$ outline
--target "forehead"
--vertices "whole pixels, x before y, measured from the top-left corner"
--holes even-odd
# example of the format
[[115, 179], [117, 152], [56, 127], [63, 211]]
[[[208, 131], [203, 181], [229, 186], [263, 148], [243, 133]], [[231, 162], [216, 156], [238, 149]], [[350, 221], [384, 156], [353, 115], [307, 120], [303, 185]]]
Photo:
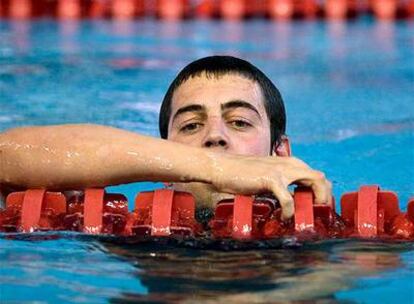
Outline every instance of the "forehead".
[[258, 83], [243, 76], [235, 74], [225, 74], [220, 76], [208, 75], [204, 73], [199, 76], [193, 77], [181, 84], [175, 91], [173, 95], [171, 109], [173, 115], [178, 109], [190, 104], [198, 104], [203, 105], [208, 109], [219, 109], [221, 104], [234, 100], [240, 100], [245, 101], [253, 105], [258, 110], [261, 115], [265, 115], [265, 111], [261, 89]]

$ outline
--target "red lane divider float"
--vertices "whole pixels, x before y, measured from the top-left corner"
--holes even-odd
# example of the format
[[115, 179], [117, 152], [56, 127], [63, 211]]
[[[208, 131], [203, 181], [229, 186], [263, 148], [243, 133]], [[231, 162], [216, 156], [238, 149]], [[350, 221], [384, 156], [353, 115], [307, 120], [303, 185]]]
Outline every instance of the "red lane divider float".
[[184, 18], [187, 16], [189, 9], [189, 4], [187, 0], [157, 0], [157, 16], [162, 19], [173, 20], [179, 20]]
[[408, 1], [406, 5], [405, 10], [406, 11], [409, 18], [414, 18], [414, 0], [409, 0], [411, 1]]
[[135, 17], [137, 12], [135, 11], [141, 9], [143, 9], [138, 5], [142, 3], [139, 3], [133, 0], [113, 0], [115, 1], [111, 1], [111, 7], [112, 17], [115, 19], [131, 19]]
[[223, 200], [217, 204], [213, 218], [209, 222], [207, 232], [195, 218], [195, 201], [192, 194], [165, 189], [141, 193], [136, 197], [134, 211], [129, 213], [127, 198], [121, 194], [108, 194], [102, 189], [86, 189], [83, 195], [67, 199], [61, 192], [50, 192], [40, 189], [33, 189], [8, 195], [6, 201], [6, 208], [0, 211], [0, 232], [27, 232], [51, 230], [70, 230], [93, 234], [108, 234], [128, 236], [164, 237], [179, 236], [197, 237], [209, 233], [215, 238], [231, 238], [240, 240], [267, 239], [294, 235], [307, 238], [377, 238], [414, 240], [414, 197], [409, 201], [406, 214], [400, 211], [396, 194], [389, 191], [383, 191], [377, 186], [362, 186], [358, 192], [346, 193], [341, 197], [341, 217], [336, 213], [334, 206], [314, 204], [314, 197], [311, 190], [299, 187], [294, 191], [295, 212], [293, 220], [282, 221], [280, 204], [273, 197], [255, 197], [236, 195], [234, 199]]
[[397, 11], [399, 7], [399, 2], [401, 1], [393, 0], [371, 0], [370, 2], [372, 11], [378, 19], [385, 20], [391, 20], [395, 18], [397, 14]]
[[203, 19], [207, 19], [212, 18], [217, 16], [218, 9], [216, 0], [200, 0], [195, 6], [193, 10], [193, 13], [196, 18]]
[[192, 195], [188, 193], [164, 189], [148, 192], [141, 192], [135, 199], [135, 210], [130, 214], [124, 234], [131, 235], [163, 236], [178, 235], [183, 235], [194, 236], [200, 232], [201, 227], [194, 218], [195, 214], [195, 201]]
[[293, 16], [295, 12], [295, 4], [293, 0], [269, 0], [267, 9], [269, 14], [271, 18], [276, 19], [291, 19]]
[[59, 0], [58, 3], [57, 10], [57, 14], [58, 18], [71, 20], [69, 19], [79, 19], [81, 16], [81, 1], [79, 0]]
[[88, 17], [95, 19], [101, 18], [105, 18], [107, 16], [108, 8], [106, 1], [92, 1], [90, 4], [89, 8], [88, 6]]
[[65, 228], [62, 221], [67, 211], [67, 206], [65, 196], [59, 192], [47, 192], [44, 190], [35, 189], [22, 192], [15, 192], [8, 195], [6, 202], [7, 209], [0, 211], [0, 222], [1, 230], [6, 232], [11, 231], [31, 232], [37, 230], [61, 230]]
[[[379, 186], [364, 186], [360, 188], [359, 192], [349, 193], [342, 196], [341, 201], [342, 217], [345, 222], [348, 229], [347, 234], [352, 236], [373, 237], [388, 235], [403, 235], [394, 229], [398, 226], [401, 229], [401, 222], [397, 225], [395, 222], [400, 215], [404, 215], [399, 211], [398, 199], [395, 193], [388, 191], [380, 191]], [[406, 231], [407, 236], [411, 236], [414, 231]]]
[[190, 0], [0, 0], [0, 16], [15, 19], [26, 19], [39, 16], [51, 16], [63, 19], [98, 18], [130, 19], [148, 16], [171, 20], [178, 20], [188, 18], [213, 18], [217, 17], [230, 20], [238, 20], [246, 18], [263, 18], [268, 17], [275, 19], [310, 18], [321, 17], [331, 20], [344, 19], [364, 14], [371, 14], [381, 20], [391, 20], [399, 18], [414, 18], [414, 0], [281, 0], [200, 0], [196, 1]]
[[232, 20], [236, 20], [243, 19], [246, 15], [246, 4], [244, 0], [223, 0], [219, 2], [220, 15], [223, 19]]
[[93, 234], [98, 234], [102, 233], [107, 234], [123, 234], [129, 213], [127, 200], [125, 196], [121, 194], [108, 194], [102, 189], [86, 189], [84, 195], [80, 197], [76, 196], [68, 201], [67, 206], [67, 213], [64, 219], [64, 230], [78, 231]]
[[31, 17], [33, 12], [32, 7], [32, 1], [30, 0], [16, 0], [11, 2], [10, 1], [9, 13], [11, 18], [18, 19], [26, 19]]

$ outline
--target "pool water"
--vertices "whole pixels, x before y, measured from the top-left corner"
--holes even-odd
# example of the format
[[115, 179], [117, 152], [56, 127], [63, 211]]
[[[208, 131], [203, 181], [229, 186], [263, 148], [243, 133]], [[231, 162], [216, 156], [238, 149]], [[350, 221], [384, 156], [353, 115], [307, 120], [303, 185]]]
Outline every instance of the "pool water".
[[[342, 193], [356, 190], [361, 184], [378, 184], [384, 189], [394, 190], [399, 196], [401, 208], [405, 211], [409, 197], [414, 195], [414, 25], [413, 21], [385, 22], [364, 19], [354, 22], [274, 22], [258, 21], [244, 22], [192, 21], [175, 23], [146, 20], [131, 22], [100, 21], [62, 22], [43, 20], [26, 22], [0, 21], [0, 131], [16, 126], [90, 122], [108, 125], [156, 136], [159, 104], [170, 82], [181, 68], [194, 59], [213, 54], [230, 54], [247, 59], [263, 70], [281, 90], [288, 111], [288, 134], [292, 140], [294, 154], [325, 173], [333, 183], [337, 202]], [[71, 233], [48, 233], [30, 235], [0, 235], [0, 302], [122, 303], [129, 302], [186, 302], [273, 303], [277, 302], [366, 303], [414, 303], [414, 244], [348, 240], [336, 240], [304, 244], [287, 239], [265, 244], [215, 244], [192, 242], [156, 242], [93, 237]], [[131, 202], [138, 191], [160, 187], [152, 182], [112, 187], [109, 191], [125, 193]]]

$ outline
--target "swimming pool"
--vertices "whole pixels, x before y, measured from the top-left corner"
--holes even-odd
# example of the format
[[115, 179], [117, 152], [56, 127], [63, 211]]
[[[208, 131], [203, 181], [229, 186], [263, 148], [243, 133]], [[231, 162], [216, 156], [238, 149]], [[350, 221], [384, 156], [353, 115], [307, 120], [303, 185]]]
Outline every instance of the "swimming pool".
[[[106, 124], [156, 136], [159, 104], [168, 85], [180, 68], [196, 58], [217, 53], [231, 54], [250, 60], [268, 74], [280, 89], [285, 99], [288, 115], [288, 132], [293, 143], [293, 153], [324, 172], [333, 181], [336, 200], [343, 192], [356, 190], [361, 184], [380, 184], [382, 188], [397, 191], [404, 211], [409, 197], [414, 195], [414, 60], [413, 22], [380, 22], [365, 19], [355, 22], [232, 22], [189, 21], [176, 23], [147, 20], [132, 22], [57, 22], [46, 20], [27, 22], [0, 21], [0, 130], [25, 125], [87, 122]], [[113, 303], [140, 301], [165, 302], [225, 301], [242, 303], [315, 300], [329, 302], [395, 303], [409, 303], [414, 301], [414, 244], [394, 244], [337, 240], [296, 247], [285, 244], [274, 244], [273, 248], [233, 250], [202, 249], [170, 244], [149, 243], [137, 245], [70, 234], [45, 234], [18, 241], [9, 239], [4, 234], [0, 239], [0, 300], [7, 302], [15, 301]], [[115, 187], [109, 190], [126, 193], [131, 202], [136, 191], [160, 186], [146, 183]]]

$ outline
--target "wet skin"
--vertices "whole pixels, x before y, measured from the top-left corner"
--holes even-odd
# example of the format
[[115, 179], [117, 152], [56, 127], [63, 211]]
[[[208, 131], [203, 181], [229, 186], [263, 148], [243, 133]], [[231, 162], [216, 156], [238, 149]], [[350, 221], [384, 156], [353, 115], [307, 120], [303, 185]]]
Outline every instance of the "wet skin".
[[287, 188], [292, 183], [302, 184], [313, 188], [316, 203], [328, 203], [331, 193], [330, 183], [321, 172], [311, 169], [298, 158], [288, 157], [289, 149], [286, 138], [279, 147], [270, 147], [270, 126], [263, 104], [260, 89], [254, 82], [236, 75], [228, 75], [218, 78], [196, 77], [182, 84], [173, 96], [173, 115], [169, 126], [170, 134], [167, 141], [111, 127], [87, 124], [15, 128], [0, 133], [0, 188], [43, 188], [60, 191], [121, 184], [140, 181], [158, 181], [175, 183], [176, 188], [190, 191], [196, 196], [197, 204], [213, 207], [224, 193], [249, 195], [267, 192], [272, 192], [280, 202], [284, 219], [291, 217], [294, 211], [293, 199]]
[[[243, 155], [268, 156], [271, 150], [270, 133], [270, 123], [264, 107], [263, 98], [260, 87], [257, 83], [239, 75], [229, 74], [218, 77], [203, 75], [191, 78], [178, 87], [173, 96], [171, 108], [171, 116], [168, 129], [168, 139], [177, 142], [191, 146], [205, 148], [214, 151]], [[199, 183], [191, 183], [189, 184], [175, 184], [175, 189], [192, 192], [195, 196], [199, 206], [213, 206], [220, 200], [232, 195], [217, 192], [211, 185]]]
[[[258, 83], [237, 74], [227, 74], [220, 76], [208, 75], [204, 74], [190, 78], [178, 87], [174, 93], [171, 108], [171, 116], [168, 131], [168, 139], [177, 142], [187, 145], [225, 153], [250, 156], [274, 156], [272, 157], [290, 156], [290, 147], [287, 138], [283, 137], [280, 146], [271, 147], [270, 121], [265, 109], [264, 98]], [[210, 184], [189, 183], [185, 184], [175, 184], [175, 189], [192, 192], [195, 196], [199, 205], [213, 206], [220, 200], [230, 196], [226, 194], [217, 192]], [[304, 163], [300, 163], [301, 171], [309, 169]], [[326, 187], [330, 190], [330, 181], [325, 181]], [[238, 168], [234, 168], [235, 176]], [[291, 200], [286, 193], [287, 200]], [[329, 203], [330, 199], [323, 201]]]
[[191, 78], [180, 86], [173, 95], [172, 106], [172, 117], [169, 124], [169, 134], [168, 139], [191, 146], [206, 148], [218, 151], [242, 155], [268, 156], [271, 150], [270, 135], [270, 122], [266, 113], [262, 93], [258, 84], [239, 75], [228, 74], [217, 78], [212, 76], [208, 78], [204, 75], [199, 77]]

